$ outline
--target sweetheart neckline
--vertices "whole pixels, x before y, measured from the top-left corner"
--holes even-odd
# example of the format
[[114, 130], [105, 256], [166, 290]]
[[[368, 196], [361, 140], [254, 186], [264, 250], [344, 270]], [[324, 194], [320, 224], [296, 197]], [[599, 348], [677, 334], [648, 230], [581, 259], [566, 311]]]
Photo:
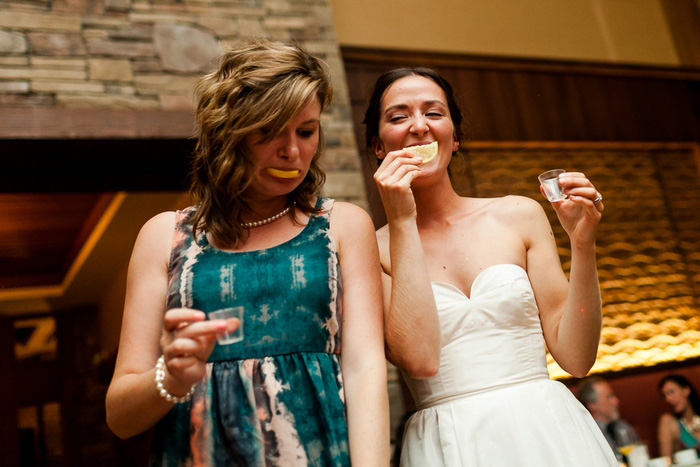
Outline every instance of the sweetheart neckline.
[[469, 290], [469, 295], [467, 295], [458, 287], [452, 284], [447, 282], [437, 281], [431, 281], [431, 284], [446, 286], [451, 289], [458, 293], [466, 299], [470, 301], [473, 294], [474, 286], [483, 274], [487, 271], [494, 268], [502, 266], [512, 266], [520, 270], [527, 275], [526, 270], [521, 266], [517, 264], [513, 263], [500, 263], [491, 265], [483, 269], [477, 274], [472, 283]]

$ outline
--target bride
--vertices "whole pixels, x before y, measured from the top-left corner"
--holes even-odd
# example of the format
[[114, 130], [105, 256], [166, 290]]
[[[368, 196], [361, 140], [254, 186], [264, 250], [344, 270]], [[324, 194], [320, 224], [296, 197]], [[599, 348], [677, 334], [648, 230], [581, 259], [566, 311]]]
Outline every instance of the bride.
[[[535, 200], [519, 196], [486, 199], [460, 197], [452, 187], [448, 173], [450, 158], [459, 149], [462, 117], [449, 83], [429, 68], [391, 70], [378, 78], [365, 115], [367, 145], [381, 164], [374, 175], [389, 223], [377, 231], [383, 272], [387, 358], [402, 370], [419, 410], [407, 421], [401, 454], [401, 466], [426, 466], [617, 466], [616, 458], [591, 416], [563, 384], [548, 379], [545, 344], [559, 365], [575, 377], [585, 376], [595, 361], [601, 326], [601, 302], [596, 266], [595, 233], [604, 209], [600, 194], [582, 172], [566, 172], [558, 180], [568, 199], [552, 204], [570, 239], [572, 254], [570, 282], [562, 271], [552, 231], [543, 209]], [[438, 141], [438, 156], [426, 163], [408, 148]]]

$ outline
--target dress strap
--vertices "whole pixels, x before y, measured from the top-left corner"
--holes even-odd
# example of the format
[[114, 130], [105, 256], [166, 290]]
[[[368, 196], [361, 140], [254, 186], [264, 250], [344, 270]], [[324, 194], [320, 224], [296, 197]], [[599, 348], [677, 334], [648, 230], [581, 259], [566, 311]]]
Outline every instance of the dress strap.
[[330, 214], [333, 208], [335, 200], [332, 198], [325, 198], [317, 197], [316, 208], [322, 209], [316, 216], [323, 217], [328, 219], [330, 218]]
[[679, 437], [681, 442], [685, 447], [690, 448], [697, 446], [700, 442], [695, 438], [687, 428], [684, 422], [679, 419], [678, 421], [679, 425], [680, 435]]

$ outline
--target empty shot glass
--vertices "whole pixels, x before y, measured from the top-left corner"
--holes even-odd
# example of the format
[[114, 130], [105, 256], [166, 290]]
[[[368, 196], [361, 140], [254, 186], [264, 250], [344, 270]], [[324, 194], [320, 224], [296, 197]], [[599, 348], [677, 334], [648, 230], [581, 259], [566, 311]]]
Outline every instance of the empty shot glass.
[[562, 201], [568, 197], [563, 192], [558, 179], [559, 175], [566, 171], [562, 169], [554, 169], [543, 173], [538, 176], [539, 182], [543, 186], [546, 197], [551, 202]]
[[209, 312], [209, 319], [220, 319], [227, 320], [233, 318], [237, 318], [239, 321], [239, 326], [235, 331], [227, 332], [216, 340], [220, 345], [226, 345], [238, 342], [242, 340], [244, 335], [243, 328], [244, 306], [237, 306], [235, 307], [231, 307], [220, 309], [215, 311]]

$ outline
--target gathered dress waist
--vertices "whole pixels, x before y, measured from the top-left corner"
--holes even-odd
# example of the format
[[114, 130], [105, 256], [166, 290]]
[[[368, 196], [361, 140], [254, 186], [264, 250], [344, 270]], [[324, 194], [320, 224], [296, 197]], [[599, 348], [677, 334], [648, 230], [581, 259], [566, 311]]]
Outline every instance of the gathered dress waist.
[[533, 378], [514, 382], [504, 383], [470, 391], [448, 395], [438, 398], [427, 399], [424, 401], [416, 401], [417, 406], [417, 410], [427, 409], [461, 400], [465, 400], [486, 393], [495, 395], [500, 390], [518, 387], [521, 388], [526, 385], [537, 382], [554, 382], [547, 377], [542, 375], [533, 375]]

